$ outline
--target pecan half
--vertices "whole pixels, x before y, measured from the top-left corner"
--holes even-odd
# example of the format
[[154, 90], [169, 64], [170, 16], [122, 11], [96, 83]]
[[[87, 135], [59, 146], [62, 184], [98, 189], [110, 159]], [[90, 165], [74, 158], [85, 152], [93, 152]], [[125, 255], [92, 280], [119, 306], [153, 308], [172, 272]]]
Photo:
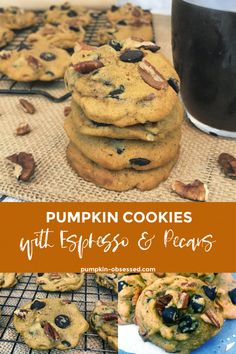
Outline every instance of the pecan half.
[[61, 279], [61, 275], [58, 273], [51, 273], [49, 277], [50, 277], [51, 280], [54, 280]]
[[179, 299], [177, 303], [177, 308], [182, 309], [186, 309], [188, 306], [190, 297], [188, 293], [187, 293], [184, 292], [180, 294]]
[[21, 319], [25, 319], [27, 314], [29, 311], [26, 309], [18, 309], [14, 311], [14, 313], [17, 317]]
[[109, 321], [118, 320], [118, 315], [115, 313], [104, 313], [102, 317], [104, 321]]
[[172, 190], [177, 193], [180, 197], [188, 199], [195, 201], [206, 201], [208, 198], [208, 190], [207, 185], [196, 179], [192, 183], [186, 184], [180, 181], [175, 181], [172, 185]]
[[173, 296], [169, 294], [166, 295], [160, 296], [159, 296], [156, 301], [156, 308], [159, 315], [163, 314], [162, 313], [162, 312], [166, 306], [167, 305], [168, 305], [171, 300], [172, 300]]
[[236, 178], [236, 158], [233, 156], [227, 153], [221, 153], [218, 158], [218, 162], [222, 169], [225, 175], [226, 176], [232, 178]]
[[71, 112], [71, 107], [70, 106], [66, 106], [64, 109], [64, 116], [67, 117]]
[[22, 108], [25, 113], [34, 114], [36, 110], [33, 104], [27, 100], [25, 99], [21, 99], [23, 98], [19, 99], [20, 104]]
[[14, 154], [6, 158], [15, 165], [14, 175], [16, 176], [17, 180], [20, 180], [25, 182], [28, 181], [33, 176], [35, 168], [35, 162], [32, 154], [23, 152], [18, 153], [20, 154]]
[[53, 341], [58, 341], [60, 338], [59, 334], [55, 329], [49, 322], [45, 321], [46, 322], [43, 322], [42, 326], [44, 330], [44, 332], [49, 339]]
[[34, 70], [38, 70], [38, 69], [42, 68], [42, 65], [38, 59], [31, 55], [30, 54], [27, 58], [27, 62]]
[[211, 324], [216, 327], [219, 328], [221, 327], [220, 323], [215, 313], [211, 310], [207, 310], [202, 316], [201, 314], [201, 318], [202, 318], [204, 322]]
[[88, 60], [90, 61], [86, 61], [76, 64], [73, 66], [75, 71], [80, 73], [83, 74], [87, 74], [104, 66], [103, 63], [98, 60]]
[[30, 128], [29, 124], [26, 123], [22, 123], [17, 127], [16, 131], [16, 135], [19, 136], [23, 136], [30, 133], [31, 132], [31, 128]]
[[160, 72], [150, 63], [146, 60], [144, 59], [139, 65], [139, 72], [142, 79], [150, 86], [158, 90], [165, 89], [168, 87], [168, 83]]

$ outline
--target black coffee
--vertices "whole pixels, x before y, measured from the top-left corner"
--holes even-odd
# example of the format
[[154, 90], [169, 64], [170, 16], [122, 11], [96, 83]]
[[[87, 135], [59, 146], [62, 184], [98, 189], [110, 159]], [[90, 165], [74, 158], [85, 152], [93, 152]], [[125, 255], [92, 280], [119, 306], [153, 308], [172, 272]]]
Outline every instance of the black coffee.
[[174, 64], [182, 82], [181, 89], [181, 94], [186, 107], [190, 114], [201, 122], [218, 129], [232, 131], [236, 131], [236, 0], [235, 3], [235, 12], [211, 9], [191, 4], [182, 0], [173, 0], [172, 5], [172, 40]]

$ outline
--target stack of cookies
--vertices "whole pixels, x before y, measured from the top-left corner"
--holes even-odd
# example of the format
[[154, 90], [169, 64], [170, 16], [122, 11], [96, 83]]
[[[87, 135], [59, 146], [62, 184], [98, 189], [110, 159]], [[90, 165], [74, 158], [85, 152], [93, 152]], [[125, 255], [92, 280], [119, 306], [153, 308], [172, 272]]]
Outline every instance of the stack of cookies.
[[71, 63], [66, 72], [65, 79], [67, 86], [72, 93], [71, 113], [65, 120], [65, 129], [70, 140], [67, 152], [68, 161], [77, 173], [83, 178], [109, 190], [122, 191], [128, 190], [136, 187], [141, 190], [147, 190], [157, 187], [159, 183], [167, 178], [178, 158], [181, 135], [181, 127], [183, 112], [178, 96], [178, 77], [174, 69], [161, 53], [158, 46], [151, 42], [141, 42], [137, 40], [129, 39], [122, 41], [111, 40], [106, 46], [94, 47], [79, 43], [75, 48], [75, 52], [71, 59]]

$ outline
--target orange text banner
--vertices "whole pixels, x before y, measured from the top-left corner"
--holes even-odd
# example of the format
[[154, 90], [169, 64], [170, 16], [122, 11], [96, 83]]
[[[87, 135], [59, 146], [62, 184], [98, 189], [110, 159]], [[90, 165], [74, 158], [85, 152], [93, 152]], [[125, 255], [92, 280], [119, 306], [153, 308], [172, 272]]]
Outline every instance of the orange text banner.
[[229, 272], [236, 271], [236, 203], [160, 203], [155, 203], [4, 203], [0, 203], [1, 221], [1, 246], [0, 268], [1, 272], [72, 272], [79, 271], [83, 268], [87, 271], [97, 268], [96, 270], [123, 271], [117, 268], [155, 268], [160, 272]]

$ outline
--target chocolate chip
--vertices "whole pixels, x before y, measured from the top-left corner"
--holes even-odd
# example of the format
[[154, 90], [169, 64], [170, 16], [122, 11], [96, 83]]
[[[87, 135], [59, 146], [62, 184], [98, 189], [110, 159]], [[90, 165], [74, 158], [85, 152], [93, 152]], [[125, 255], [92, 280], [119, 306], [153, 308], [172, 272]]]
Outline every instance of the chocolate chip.
[[235, 306], [236, 304], [236, 288], [233, 289], [228, 292], [229, 298], [230, 296], [231, 301]]
[[122, 46], [119, 41], [114, 40], [110, 40], [108, 43], [108, 45], [109, 45], [114, 49], [117, 51], [120, 51], [122, 48]]
[[0, 8], [0, 13], [4, 13], [4, 9], [2, 8]]
[[58, 315], [55, 319], [55, 323], [59, 328], [63, 328], [63, 329], [68, 327], [69, 326], [71, 322], [68, 316], [66, 315]]
[[110, 12], [114, 12], [120, 9], [119, 8], [119, 7], [114, 5], [112, 5], [110, 10], [112, 11]]
[[76, 26], [71, 25], [70, 27], [69, 25], [69, 29], [75, 32], [80, 32], [80, 28]]
[[39, 310], [45, 307], [46, 305], [46, 303], [42, 301], [35, 300], [31, 305], [30, 308], [32, 310]]
[[125, 91], [125, 87], [122, 85], [121, 85], [116, 89], [115, 89], [108, 94], [107, 97], [111, 97], [112, 98], [117, 99], [121, 98], [118, 96], [123, 93]]
[[154, 44], [149, 44], [151, 45], [142, 45], [138, 48], [142, 49], [142, 48], [146, 50], [149, 50], [154, 53], [158, 51], [159, 49], [160, 51], [160, 46], [158, 46]]
[[63, 3], [65, 4], [61, 5], [61, 10], [69, 10], [70, 8], [70, 4], [68, 3]]
[[121, 20], [116, 23], [119, 25], [126, 26], [127, 24], [125, 20]]
[[198, 327], [199, 324], [197, 320], [188, 315], [185, 315], [180, 321], [178, 325], [178, 331], [182, 333], [191, 333], [195, 331]]
[[145, 166], [151, 163], [151, 161], [145, 158], [133, 158], [129, 160], [130, 164], [132, 165], [141, 166]]
[[57, 7], [55, 5], [51, 5], [49, 8], [49, 10], [53, 10]]
[[118, 148], [116, 149], [117, 153], [117, 154], [121, 155], [125, 150], [125, 148]]
[[119, 281], [118, 284], [118, 292], [122, 291], [124, 287], [125, 287], [129, 285], [124, 281]]
[[173, 88], [174, 91], [178, 94], [180, 89], [179, 87], [179, 83], [176, 79], [172, 78], [169, 78], [167, 81], [169, 85]]
[[44, 273], [38, 273], [38, 277], [40, 277], [44, 275]]
[[209, 299], [213, 301], [214, 300], [215, 300], [217, 292], [216, 287], [214, 287], [212, 288], [205, 285], [203, 286], [202, 287], [206, 295]]
[[142, 60], [144, 56], [144, 53], [142, 51], [138, 50], [128, 50], [126, 51], [120, 55], [120, 60], [124, 62], [133, 63], [134, 63], [138, 62]]
[[195, 294], [191, 297], [189, 304], [192, 309], [194, 312], [195, 313], [202, 313], [205, 307], [205, 300], [201, 295]]
[[166, 308], [162, 311], [162, 316], [163, 322], [167, 325], [173, 325], [177, 323], [179, 319], [179, 311], [175, 306], [171, 306]]
[[162, 312], [169, 303], [172, 300], [173, 296], [169, 294], [165, 294], [167, 295], [162, 295], [157, 298], [156, 301], [155, 307], [156, 307], [157, 311], [161, 317], [162, 313]]
[[93, 121], [91, 119], [91, 121], [95, 126], [99, 127], [103, 127], [110, 126], [110, 124], [104, 123]]
[[40, 54], [40, 58], [45, 61], [52, 61], [56, 59], [56, 55], [54, 53], [48, 52], [44, 52]]
[[76, 11], [72, 10], [70, 10], [67, 14], [68, 17], [76, 17], [78, 15]]
[[71, 347], [71, 343], [67, 342], [69, 341], [64, 340], [61, 342], [65, 347], [69, 347], [67, 348]]

